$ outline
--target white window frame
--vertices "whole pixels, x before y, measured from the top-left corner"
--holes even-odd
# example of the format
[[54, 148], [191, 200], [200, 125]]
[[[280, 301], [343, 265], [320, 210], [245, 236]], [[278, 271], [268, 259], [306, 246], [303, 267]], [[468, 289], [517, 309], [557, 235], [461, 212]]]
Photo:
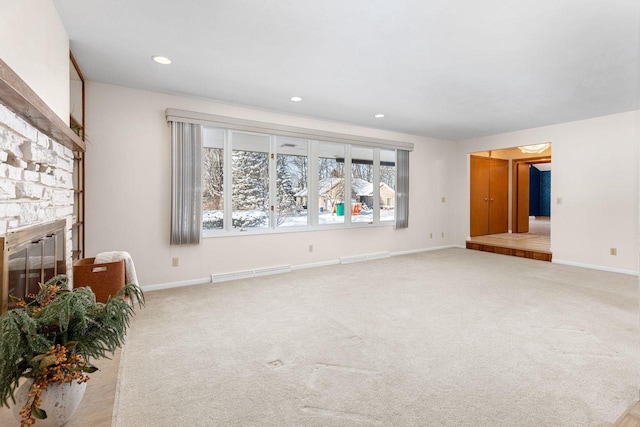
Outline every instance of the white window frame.
[[[386, 226], [394, 226], [394, 220], [380, 221], [380, 208], [381, 204], [379, 191], [374, 190], [379, 187], [380, 179], [380, 148], [372, 147], [373, 153], [374, 178], [373, 187], [373, 222], [352, 222], [350, 203], [351, 199], [351, 144], [335, 143], [344, 147], [344, 200], [345, 206], [343, 223], [329, 224], [319, 224], [318, 186], [318, 167], [319, 161], [318, 148], [321, 141], [307, 140], [308, 181], [307, 186], [307, 205], [308, 225], [278, 227], [276, 220], [277, 188], [277, 135], [269, 135], [264, 133], [240, 131], [225, 129], [223, 154], [224, 162], [223, 168], [224, 180], [224, 211], [223, 229], [202, 230], [202, 238], [216, 237], [296, 232]], [[232, 213], [232, 197], [233, 181], [232, 176], [233, 133], [238, 133], [269, 137], [269, 206], [274, 208], [269, 210], [269, 226], [243, 229], [233, 228]]]
[[[380, 221], [380, 196], [378, 191], [380, 180], [380, 149], [393, 150], [397, 153], [398, 149], [413, 151], [413, 144], [404, 142], [297, 127], [174, 109], [167, 109], [165, 113], [168, 121], [177, 121], [202, 124], [206, 128], [224, 129], [224, 163], [223, 167], [224, 181], [224, 224], [222, 229], [202, 230], [202, 237], [213, 237], [280, 233], [368, 227], [393, 226], [396, 221]], [[277, 195], [276, 179], [277, 181], [277, 136], [287, 136], [307, 140], [308, 166], [309, 183], [307, 189], [307, 210], [309, 217], [308, 226], [296, 226], [278, 227], [275, 220], [275, 211], [270, 211], [270, 227], [241, 230], [232, 228], [232, 137], [232, 132], [239, 132], [270, 137], [269, 194], [270, 206], [275, 207]], [[337, 224], [318, 224], [319, 209], [317, 196], [318, 188], [318, 144], [322, 142], [345, 145], [345, 198], [350, 208], [345, 207], [345, 222]], [[350, 206], [351, 194], [351, 146], [361, 146], [373, 149], [374, 159], [373, 223], [352, 223]]]
[[[276, 219], [278, 214], [277, 209], [277, 166], [278, 156], [280, 153], [278, 150], [278, 139], [279, 135], [272, 135], [273, 142], [274, 164], [273, 162], [274, 172], [271, 176], [275, 190], [271, 193], [273, 197], [271, 205], [275, 207], [273, 211], [274, 217], [273, 228], [278, 231], [288, 230], [290, 229], [294, 231], [302, 231], [311, 225], [311, 216], [309, 216], [309, 198], [307, 195], [307, 224], [298, 226], [278, 226]], [[310, 186], [312, 181], [309, 168], [310, 168], [311, 151], [312, 141], [305, 139], [297, 138], [306, 142], [307, 150], [306, 149], [307, 167], [308, 167], [307, 174], [307, 183], [306, 181], [307, 194], [309, 194]]]

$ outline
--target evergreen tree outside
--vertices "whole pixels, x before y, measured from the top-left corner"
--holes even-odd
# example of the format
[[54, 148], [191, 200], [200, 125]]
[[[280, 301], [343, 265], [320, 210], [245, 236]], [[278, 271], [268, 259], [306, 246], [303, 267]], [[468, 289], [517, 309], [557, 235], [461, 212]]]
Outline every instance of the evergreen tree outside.
[[299, 157], [301, 156], [278, 155], [277, 162], [277, 191], [276, 212], [277, 216], [276, 221], [277, 225], [281, 225], [288, 217], [295, 215], [296, 211], [295, 198], [295, 190], [293, 184], [293, 177], [290, 169], [295, 157]]
[[261, 152], [234, 150], [232, 156], [232, 215], [233, 227], [245, 228], [250, 227], [260, 227], [268, 225], [269, 180], [268, 153]]

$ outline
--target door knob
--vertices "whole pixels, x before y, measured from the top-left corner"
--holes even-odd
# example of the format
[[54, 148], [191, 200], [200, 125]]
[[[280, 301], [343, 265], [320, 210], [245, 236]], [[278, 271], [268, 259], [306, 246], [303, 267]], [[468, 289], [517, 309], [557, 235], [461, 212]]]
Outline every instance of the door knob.
[[485, 196], [484, 201], [488, 201], [488, 197], [487, 199]]

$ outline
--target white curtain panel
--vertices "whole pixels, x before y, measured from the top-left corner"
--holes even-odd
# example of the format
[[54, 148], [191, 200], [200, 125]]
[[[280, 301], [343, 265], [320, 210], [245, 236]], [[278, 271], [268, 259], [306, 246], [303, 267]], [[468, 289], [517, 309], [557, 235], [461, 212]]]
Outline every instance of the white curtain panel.
[[409, 210], [409, 151], [403, 150], [397, 150], [397, 186], [396, 201], [397, 205], [396, 210], [396, 218], [395, 229], [408, 228]]
[[171, 245], [199, 244], [201, 239], [202, 219], [202, 180], [201, 173], [202, 151], [202, 125], [171, 121], [172, 141], [172, 176], [171, 219], [171, 232], [170, 241]]

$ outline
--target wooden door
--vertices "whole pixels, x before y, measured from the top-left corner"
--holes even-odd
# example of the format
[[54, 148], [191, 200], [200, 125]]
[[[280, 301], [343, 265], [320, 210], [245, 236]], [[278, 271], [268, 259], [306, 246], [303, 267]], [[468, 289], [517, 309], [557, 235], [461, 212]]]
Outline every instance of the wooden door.
[[490, 159], [485, 157], [471, 156], [470, 159], [470, 237], [485, 235], [489, 233], [489, 187]]
[[513, 231], [516, 233], [527, 233], [529, 230], [529, 204], [530, 166], [528, 163], [518, 162], [514, 169], [515, 173], [514, 182], [514, 198], [518, 201], [515, 205], [515, 211], [513, 215], [514, 222], [513, 227]]
[[508, 192], [509, 170], [509, 160], [491, 158], [487, 160], [490, 162], [489, 191], [489, 213], [488, 234], [508, 233], [508, 206], [509, 196]]

